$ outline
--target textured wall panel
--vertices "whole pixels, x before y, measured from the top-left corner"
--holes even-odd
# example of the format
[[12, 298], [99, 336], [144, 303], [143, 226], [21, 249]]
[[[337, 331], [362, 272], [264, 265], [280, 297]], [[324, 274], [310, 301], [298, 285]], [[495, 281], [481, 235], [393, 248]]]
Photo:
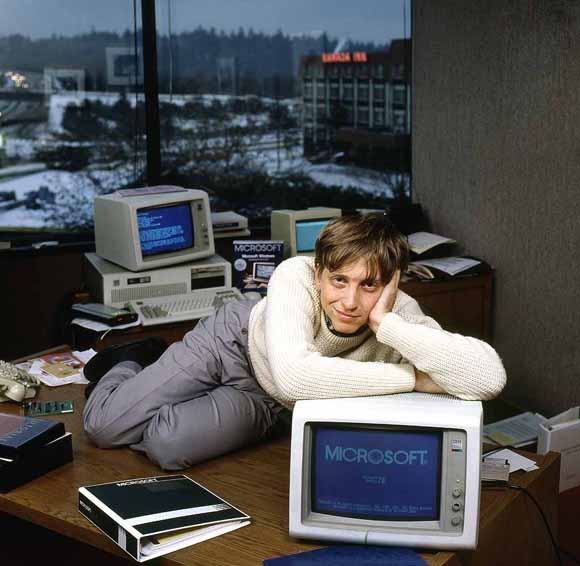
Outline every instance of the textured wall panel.
[[508, 369], [508, 386], [504, 397], [520, 405], [551, 414], [580, 402], [580, 2], [559, 0], [493, 0], [482, 2], [471, 0], [413, 0], [413, 196], [429, 213], [436, 232], [456, 238], [467, 253], [483, 256], [496, 267], [494, 326], [494, 344]]

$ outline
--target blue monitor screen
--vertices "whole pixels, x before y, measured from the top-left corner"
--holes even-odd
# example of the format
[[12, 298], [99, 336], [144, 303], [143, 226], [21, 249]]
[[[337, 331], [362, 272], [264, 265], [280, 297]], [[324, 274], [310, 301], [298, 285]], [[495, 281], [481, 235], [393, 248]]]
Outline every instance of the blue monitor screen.
[[193, 247], [194, 242], [193, 226], [190, 203], [137, 210], [137, 218], [142, 257], [156, 254], [173, 252]]
[[377, 520], [439, 520], [442, 432], [420, 429], [415, 430], [377, 429], [322, 425], [313, 427], [311, 494], [312, 511], [319, 513]]
[[309, 220], [297, 221], [295, 226], [296, 236], [296, 243], [297, 253], [314, 251], [316, 241], [320, 232], [325, 225], [329, 223], [331, 219], [320, 219], [318, 220]]

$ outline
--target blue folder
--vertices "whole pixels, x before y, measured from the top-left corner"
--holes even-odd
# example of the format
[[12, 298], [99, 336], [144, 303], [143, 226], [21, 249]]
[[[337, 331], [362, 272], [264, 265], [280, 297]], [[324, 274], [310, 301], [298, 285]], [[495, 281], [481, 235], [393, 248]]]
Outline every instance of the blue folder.
[[263, 560], [263, 566], [385, 566], [426, 566], [425, 562], [413, 549], [396, 547], [352, 545], [338, 545], [320, 549]]

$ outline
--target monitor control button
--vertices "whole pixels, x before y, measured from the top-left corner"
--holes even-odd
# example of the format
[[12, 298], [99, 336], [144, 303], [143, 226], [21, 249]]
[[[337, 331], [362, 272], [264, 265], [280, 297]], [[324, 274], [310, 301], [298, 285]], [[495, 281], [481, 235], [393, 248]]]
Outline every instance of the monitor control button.
[[456, 502], [452, 504], [452, 509], [455, 513], [456, 512], [460, 511], [462, 507], [461, 503], [457, 502]]
[[459, 488], [454, 488], [452, 492], [452, 496], [455, 498], [459, 498], [462, 494], [462, 490]]
[[461, 523], [461, 517], [453, 517], [451, 520], [451, 524], [454, 526], [459, 526]]

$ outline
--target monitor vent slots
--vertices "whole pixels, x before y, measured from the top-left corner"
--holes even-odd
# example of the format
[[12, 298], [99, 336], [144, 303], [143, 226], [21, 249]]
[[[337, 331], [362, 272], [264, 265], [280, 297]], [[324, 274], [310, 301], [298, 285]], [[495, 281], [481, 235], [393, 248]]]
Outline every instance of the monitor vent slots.
[[176, 283], [174, 284], [163, 284], [133, 288], [117, 289], [113, 289], [111, 292], [111, 299], [113, 303], [122, 303], [135, 300], [184, 294], [188, 293], [187, 283]]

